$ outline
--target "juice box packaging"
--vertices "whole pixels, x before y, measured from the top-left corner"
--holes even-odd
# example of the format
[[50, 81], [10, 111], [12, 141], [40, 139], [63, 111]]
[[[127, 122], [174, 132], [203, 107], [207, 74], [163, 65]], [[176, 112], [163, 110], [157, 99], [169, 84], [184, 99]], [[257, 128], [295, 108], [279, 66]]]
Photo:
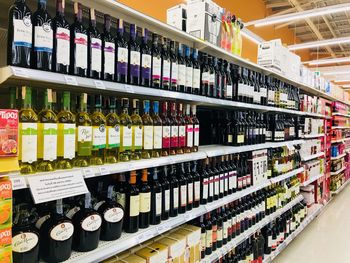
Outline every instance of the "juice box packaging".
[[0, 109], [0, 157], [4, 156], [9, 157], [14, 157], [18, 156], [18, 112], [17, 110], [5, 109]]

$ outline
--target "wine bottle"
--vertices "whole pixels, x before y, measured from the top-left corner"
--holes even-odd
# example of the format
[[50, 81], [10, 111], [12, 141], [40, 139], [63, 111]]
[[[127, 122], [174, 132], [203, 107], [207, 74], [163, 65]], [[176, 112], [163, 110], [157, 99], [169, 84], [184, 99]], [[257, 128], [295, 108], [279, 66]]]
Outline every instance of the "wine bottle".
[[[126, 181], [125, 174], [123, 173], [121, 173], [116, 175], [117, 179], [116, 187], [117, 185], [116, 194], [116, 199], [117, 203], [121, 205], [123, 208], [125, 212], [126, 210], [126, 195], [128, 187], [128, 183]], [[124, 226], [125, 224], [125, 219], [124, 221]]]
[[124, 32], [124, 24], [123, 19], [119, 19], [118, 22], [118, 29], [117, 33], [116, 42], [115, 40], [117, 50], [116, 55], [116, 74], [115, 72], [116, 77], [116, 81], [121, 83], [125, 83], [127, 82], [128, 70], [128, 66], [129, 62], [128, 57], [128, 43], [125, 37]]
[[122, 109], [122, 113], [120, 115], [120, 119], [121, 127], [120, 125], [121, 134], [120, 151], [119, 156], [119, 160], [125, 162], [125, 161], [129, 161], [131, 158], [132, 136], [132, 121], [128, 113], [129, 103], [129, 99], [125, 98], [122, 98], [121, 105]]
[[52, 67], [53, 71], [65, 74], [69, 74], [70, 58], [70, 25], [65, 17], [65, 0], [56, 0], [56, 15], [52, 22], [54, 39], [53, 37], [53, 55], [52, 60], [53, 64]]
[[148, 183], [148, 172], [147, 168], [142, 170], [141, 183], [139, 188], [140, 190], [140, 205], [139, 224], [139, 228], [146, 228], [150, 225], [150, 221], [151, 201], [151, 189]]
[[100, 32], [99, 31], [96, 26], [96, 20], [95, 9], [91, 8], [89, 13], [90, 17], [90, 23], [88, 31], [88, 76], [91, 78], [97, 79], [101, 79], [102, 75], [102, 37]]
[[161, 117], [162, 121], [162, 156], [167, 156], [170, 154], [171, 138], [171, 122], [168, 116], [168, 102], [163, 102], [162, 105], [162, 113]]
[[154, 33], [153, 32], [152, 39], [152, 47], [151, 51], [152, 57], [152, 68], [151, 66], [152, 71], [151, 76], [152, 74], [152, 81], [151, 86], [154, 88], [160, 88], [161, 84], [161, 64], [162, 66], [161, 57], [161, 52], [158, 45], [159, 45], [158, 40], [158, 35]]
[[108, 163], [117, 163], [119, 158], [120, 136], [120, 121], [119, 117], [116, 112], [116, 98], [114, 97], [109, 97], [107, 101], [108, 105], [108, 110], [109, 112], [106, 117], [106, 141], [105, 162]]
[[101, 36], [102, 40], [102, 77], [104, 80], [113, 81], [115, 78], [115, 41], [114, 36], [111, 32], [111, 19], [110, 15], [106, 14], [104, 14], [104, 30]]
[[192, 210], [193, 206], [194, 196], [194, 184], [193, 177], [191, 173], [191, 165], [189, 161], [188, 163], [184, 164], [186, 165], [185, 170], [185, 175], [187, 183], [187, 203], [186, 210], [188, 211]]
[[161, 89], [168, 90], [170, 89], [171, 77], [171, 60], [168, 47], [168, 41], [166, 38], [162, 38], [162, 42], [161, 47], [162, 45], [161, 52]]
[[201, 188], [200, 183], [201, 185], [201, 179], [199, 174], [197, 170], [197, 161], [194, 161], [193, 164], [192, 170], [191, 170], [193, 181], [193, 186], [194, 190], [193, 197], [193, 207], [195, 208], [199, 207], [201, 198]]
[[205, 225], [206, 233], [206, 246], [205, 253], [206, 255], [210, 255], [212, 253], [213, 249], [213, 233], [212, 226], [211, 215], [212, 214], [208, 213], [206, 215]]
[[211, 96], [209, 86], [210, 69], [209, 67], [208, 60], [208, 56], [206, 53], [202, 53], [201, 73], [201, 92], [200, 92], [202, 96], [206, 96], [210, 97]]
[[152, 117], [149, 115], [150, 107], [150, 102], [149, 100], [145, 100], [144, 99], [143, 104], [144, 113], [142, 117], [143, 127], [143, 143], [142, 158], [145, 159], [149, 159], [152, 157], [153, 143], [153, 138], [154, 134], [153, 123]]
[[218, 228], [218, 224], [217, 220], [216, 213], [217, 212], [213, 211], [211, 213], [212, 230], [212, 251], [216, 251], [216, 250], [218, 246], [217, 242], [218, 240], [218, 231], [217, 233]]
[[130, 24], [130, 38], [128, 46], [129, 52], [129, 83], [135, 85], [139, 85], [140, 81], [140, 74], [141, 58], [140, 47], [137, 41], [137, 26], [134, 24]]
[[177, 91], [178, 89], [178, 59], [176, 49], [176, 45], [174, 41], [170, 41], [170, 45], [169, 49], [171, 64], [171, 75], [170, 90], [173, 91]]
[[131, 159], [134, 160], [138, 160], [142, 158], [143, 135], [143, 125], [141, 116], [139, 114], [139, 100], [137, 99], [133, 99], [133, 112], [131, 116], [130, 116], [132, 124], [132, 138]]
[[201, 169], [200, 188], [200, 192], [201, 196], [200, 199], [200, 204], [207, 204], [208, 200], [209, 188], [209, 175], [207, 170], [208, 168], [209, 163], [209, 159], [207, 157], [203, 162]]
[[199, 121], [196, 115], [197, 110], [197, 106], [196, 105], [192, 105], [191, 108], [191, 117], [193, 125], [193, 147], [191, 148], [191, 152], [198, 152], [199, 143], [199, 139], [200, 125]]
[[193, 65], [190, 53], [190, 47], [186, 46], [185, 47], [185, 63], [186, 67], [185, 80], [185, 92], [188, 93], [192, 93], [193, 77]]
[[176, 104], [175, 102], [171, 102], [170, 105], [170, 138], [171, 136], [170, 143], [170, 155], [174, 155], [177, 153], [183, 153], [181, 148], [179, 148], [179, 123], [177, 117], [176, 108]]
[[[200, 79], [201, 75], [200, 66], [198, 60], [198, 49], [193, 49], [192, 56], [193, 71], [192, 88], [192, 93], [196, 95], [199, 95], [200, 93], [200, 87], [201, 81]], [[185, 69], [188, 70], [188, 68]]]
[[160, 224], [161, 220], [162, 210], [162, 187], [159, 181], [158, 180], [158, 172], [159, 174], [158, 168], [154, 168], [152, 172], [152, 181], [150, 186], [151, 188], [151, 209], [150, 222], [153, 226], [154, 225]]
[[216, 92], [215, 83], [215, 74], [214, 59], [213, 57], [208, 55], [209, 74], [209, 90], [208, 95], [209, 93], [210, 97], [215, 97]]
[[151, 67], [152, 61], [151, 50], [148, 43], [148, 31], [146, 28], [142, 28], [142, 41], [140, 49], [141, 53], [141, 69], [140, 67], [141, 72], [140, 74], [141, 78], [140, 85], [148, 87], [151, 85], [151, 78], [152, 80], [151, 71]]
[[124, 229], [126, 233], [134, 233], [138, 231], [139, 227], [139, 223], [140, 203], [140, 197], [139, 190], [136, 184], [136, 171], [131, 171], [130, 174], [130, 178], [128, 187], [126, 192], [125, 215], [126, 213], [124, 224]]
[[171, 165], [171, 166], [168, 178], [169, 183], [170, 187], [170, 206], [169, 213], [170, 217], [174, 217], [178, 215], [179, 199], [179, 182], [177, 178], [177, 176], [176, 165]]
[[216, 211], [216, 215], [217, 233], [217, 248], [221, 248], [223, 245], [223, 227], [223, 219], [221, 215], [221, 210], [219, 207]]
[[71, 38], [70, 45], [70, 73], [82, 77], [87, 77], [88, 59], [88, 34], [87, 30], [84, 26], [82, 20], [83, 17], [82, 12], [82, 6], [80, 3], [74, 2], [74, 8], [75, 20], [70, 29], [70, 34]]
[[92, 124], [92, 151], [90, 161], [90, 165], [102, 165], [104, 162], [104, 154], [106, 146], [106, 119], [103, 113], [101, 108], [102, 106], [102, 96], [100, 95], [95, 95], [94, 106], [94, 111], [90, 116], [90, 117]]
[[185, 153], [189, 153], [192, 151], [193, 147], [194, 129], [194, 124], [190, 114], [191, 106], [192, 105], [187, 104], [186, 107], [186, 114], [184, 120], [185, 120], [186, 128], [186, 146], [184, 151]]
[[169, 218], [170, 204], [170, 184], [168, 180], [168, 167], [166, 166], [163, 167], [161, 178], [160, 176], [160, 181], [162, 189], [162, 213], [161, 218], [162, 220], [166, 220]]
[[29, 68], [31, 65], [32, 39], [32, 13], [27, 5], [25, 0], [15, 0], [13, 5], [10, 7], [9, 12], [7, 46], [7, 64], [10, 65], [24, 67]]
[[204, 215], [201, 215], [199, 221], [199, 225], [198, 225], [201, 229], [200, 247], [201, 257], [201, 259], [205, 258], [206, 242], [206, 232], [204, 220]]
[[46, 8], [47, 4], [47, 0], [38, 0], [38, 7], [37, 11], [33, 15], [32, 19], [33, 27], [33, 39], [32, 62], [32, 67], [36, 69], [51, 71], [52, 69], [52, 63], [53, 41], [52, 19]]
[[186, 212], [187, 202], [187, 196], [188, 198], [187, 189], [187, 180], [185, 176], [185, 170], [184, 163], [183, 163], [179, 165], [178, 174], [179, 186], [180, 190], [179, 195], [179, 204], [178, 213], [181, 214], [185, 213]]
[[184, 56], [184, 46], [181, 44], [179, 44], [178, 51], [178, 86], [177, 91], [181, 92], [185, 92], [186, 80], [186, 62]]
[[221, 65], [220, 66], [221, 62], [222, 61], [215, 57], [213, 60], [213, 64], [215, 77], [214, 83], [214, 90], [213, 97], [218, 98], [222, 98], [220, 97], [221, 93], [222, 81], [222, 77], [220, 69]]
[[162, 156], [162, 120], [159, 115], [159, 101], [153, 101], [153, 113], [152, 117], [153, 123], [153, 143], [152, 154], [152, 158], [157, 158], [161, 156]]

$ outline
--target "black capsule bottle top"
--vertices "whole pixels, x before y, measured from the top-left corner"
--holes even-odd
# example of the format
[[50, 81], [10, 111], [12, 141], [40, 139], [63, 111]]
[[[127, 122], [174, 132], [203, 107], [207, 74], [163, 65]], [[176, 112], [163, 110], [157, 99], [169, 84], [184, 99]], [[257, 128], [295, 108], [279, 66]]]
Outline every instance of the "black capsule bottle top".
[[128, 108], [129, 106], [129, 99], [127, 98], [122, 98], [121, 102], [121, 106], [124, 108]]

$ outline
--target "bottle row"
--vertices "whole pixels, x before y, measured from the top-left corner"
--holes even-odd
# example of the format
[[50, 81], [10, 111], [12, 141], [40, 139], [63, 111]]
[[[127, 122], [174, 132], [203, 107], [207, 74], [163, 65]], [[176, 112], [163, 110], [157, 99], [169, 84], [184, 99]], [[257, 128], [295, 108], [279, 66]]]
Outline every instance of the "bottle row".
[[[90, 165], [100, 165], [104, 163], [115, 163], [121, 161], [138, 160], [185, 153], [197, 152], [199, 144], [199, 122], [196, 116], [196, 105], [185, 105], [186, 111], [182, 103], [166, 102], [161, 102], [161, 114], [159, 114], [159, 101], [153, 101], [151, 114], [151, 104], [149, 100], [143, 100], [143, 114], [140, 113], [140, 103], [139, 99], [133, 99], [131, 107], [127, 98], [121, 98], [120, 113], [117, 112], [117, 99], [113, 97], [103, 97], [99, 95], [89, 96], [85, 93], [77, 96], [69, 92], [57, 93], [47, 88], [44, 93], [37, 92], [37, 96], [42, 98], [42, 106], [37, 105], [37, 111], [33, 111], [32, 98], [32, 89], [28, 87], [22, 87], [18, 104], [20, 129], [19, 136], [19, 159], [22, 173], [33, 173], [37, 171], [51, 171], [55, 169], [68, 169], [74, 166], [83, 167]], [[10, 92], [10, 108], [16, 108], [16, 89], [12, 88]], [[129, 116], [129, 108], [133, 110]], [[71, 110], [71, 105], [75, 106]]]
[[[89, 27], [84, 26], [81, 4], [74, 2], [74, 9], [75, 18], [72, 24], [66, 20], [64, 12], [64, 0], [57, 0], [57, 15], [52, 19], [46, 8], [46, 1], [39, 0], [38, 9], [33, 15], [23, 0], [15, 3], [10, 9], [9, 22], [8, 53], [8, 64], [16, 66], [29, 67], [80, 76], [145, 86], [161, 89], [195, 94], [222, 99], [287, 108], [299, 111], [299, 89], [278, 79], [237, 65], [194, 49], [153, 33], [150, 41], [149, 32], [145, 27], [141, 30], [134, 24], [127, 25], [129, 29], [126, 33], [126, 23], [121, 19], [117, 20], [117, 35], [112, 34], [113, 24], [110, 15], [104, 15], [103, 34], [97, 27], [95, 9], [90, 9]], [[142, 36], [138, 35], [142, 30]]]
[[[151, 225], [159, 225], [161, 221], [189, 211], [203, 203], [203, 196], [207, 195], [200, 181], [200, 177], [198, 173], [191, 174], [191, 164], [179, 165], [180, 173], [173, 174], [175, 166], [171, 168], [169, 182], [167, 174], [158, 175], [160, 171], [157, 167], [152, 169], [150, 181], [148, 169], [142, 170], [141, 179], [135, 171], [130, 172], [129, 183], [126, 182], [124, 174], [116, 175], [117, 183], [112, 177], [104, 182], [90, 181], [90, 192], [82, 196], [67, 198], [34, 206], [27, 201], [30, 200], [29, 193], [26, 189], [15, 197], [13, 231], [13, 255], [15, 263], [38, 262], [39, 256], [46, 262], [58, 262], [66, 260], [70, 257], [72, 250], [83, 252], [94, 250], [99, 245], [99, 240], [109, 241], [119, 239], [123, 231], [130, 233], [134, 233]], [[234, 201], [206, 215], [205, 228], [212, 228], [212, 239], [218, 240], [211, 244], [213, 250], [238, 235], [242, 233], [268, 215], [285, 206], [299, 194], [299, 184], [294, 179], [275, 184]], [[214, 189], [212, 201], [226, 195], [221, 191], [221, 184], [218, 189]], [[33, 242], [21, 242], [25, 237], [30, 237]], [[166, 173], [166, 168], [162, 172]]]

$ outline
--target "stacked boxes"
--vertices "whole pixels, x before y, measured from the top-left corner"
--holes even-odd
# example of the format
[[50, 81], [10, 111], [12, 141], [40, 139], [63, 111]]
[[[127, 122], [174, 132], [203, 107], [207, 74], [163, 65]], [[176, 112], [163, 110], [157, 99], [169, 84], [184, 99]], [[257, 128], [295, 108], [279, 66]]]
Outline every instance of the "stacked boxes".
[[0, 263], [12, 263], [12, 251], [11, 247], [12, 243], [12, 185], [10, 180], [5, 178], [0, 180]]

